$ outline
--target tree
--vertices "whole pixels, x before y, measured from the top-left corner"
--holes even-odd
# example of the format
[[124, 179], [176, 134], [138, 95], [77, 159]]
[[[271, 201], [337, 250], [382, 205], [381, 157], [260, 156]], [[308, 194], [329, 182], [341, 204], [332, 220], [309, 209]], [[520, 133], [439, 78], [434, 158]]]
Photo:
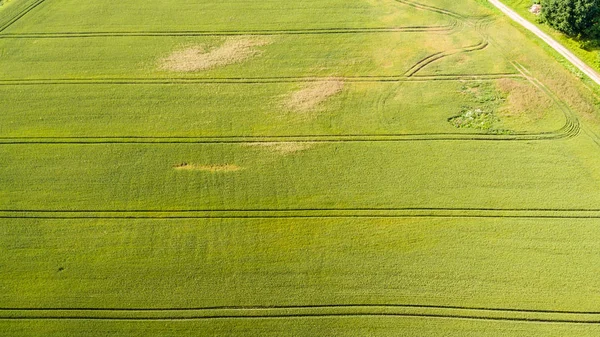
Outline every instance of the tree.
[[572, 37], [582, 38], [587, 39], [600, 37], [600, 0], [544, 0], [542, 3], [542, 18], [552, 27]]

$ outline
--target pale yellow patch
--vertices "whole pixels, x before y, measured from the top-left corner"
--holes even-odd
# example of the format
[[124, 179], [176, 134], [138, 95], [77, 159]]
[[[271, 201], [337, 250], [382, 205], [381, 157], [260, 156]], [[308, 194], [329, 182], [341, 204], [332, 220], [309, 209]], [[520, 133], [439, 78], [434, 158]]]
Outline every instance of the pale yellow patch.
[[184, 163], [173, 166], [175, 170], [198, 171], [202, 171], [215, 173], [222, 172], [233, 172], [243, 170], [243, 168], [237, 165], [232, 164], [208, 165], [201, 165]]
[[344, 84], [342, 80], [330, 79], [332, 80], [327, 80], [311, 83], [304, 88], [295, 92], [288, 96], [284, 103], [285, 107], [290, 110], [300, 112], [306, 112], [314, 110], [321, 104], [331, 97], [342, 91]]
[[180, 72], [190, 72], [204, 70], [232, 64], [239, 63], [259, 54], [261, 51], [255, 48], [269, 44], [269, 40], [264, 38], [252, 37], [245, 37], [243, 38], [229, 38], [220, 46], [209, 50], [206, 46], [201, 45], [188, 47], [184, 49], [176, 51], [160, 61], [160, 69], [164, 70]]
[[541, 90], [528, 83], [525, 83], [511, 79], [502, 79], [498, 81], [498, 88], [507, 95], [507, 106], [499, 112], [502, 115], [517, 117], [524, 117], [535, 120], [543, 117], [546, 110], [547, 110], [552, 106], [553, 102], [549, 96]]
[[303, 151], [314, 147], [315, 143], [301, 142], [265, 142], [263, 143], [248, 143], [247, 146], [263, 148], [271, 152], [274, 152], [285, 155], [286, 154], [291, 154]]

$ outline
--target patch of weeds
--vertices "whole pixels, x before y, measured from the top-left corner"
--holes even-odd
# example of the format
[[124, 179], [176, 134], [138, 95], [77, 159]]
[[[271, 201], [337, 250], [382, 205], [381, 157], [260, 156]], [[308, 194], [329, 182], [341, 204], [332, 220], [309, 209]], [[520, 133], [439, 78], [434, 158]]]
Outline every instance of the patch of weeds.
[[460, 92], [464, 95], [471, 101], [475, 103], [487, 105], [493, 105], [497, 106], [504, 102], [505, 97], [503, 97], [501, 93], [498, 92], [493, 84], [489, 82], [465, 82], [461, 87]]
[[459, 114], [448, 119], [448, 122], [457, 128], [468, 128], [472, 129], [483, 130], [489, 133], [500, 134], [510, 134], [512, 131], [496, 128], [501, 121], [495, 113], [500, 106], [505, 102], [506, 98], [496, 88], [492, 83], [484, 82], [467, 82], [462, 85], [460, 90], [461, 94], [467, 96], [467, 100], [473, 103], [473, 106], [463, 106]]
[[495, 133], [502, 133], [501, 131], [494, 128], [495, 124], [500, 121], [494, 114], [493, 112], [476, 108], [463, 107], [461, 114], [450, 118], [448, 120], [451, 124], [457, 128], [468, 128], [482, 130]]

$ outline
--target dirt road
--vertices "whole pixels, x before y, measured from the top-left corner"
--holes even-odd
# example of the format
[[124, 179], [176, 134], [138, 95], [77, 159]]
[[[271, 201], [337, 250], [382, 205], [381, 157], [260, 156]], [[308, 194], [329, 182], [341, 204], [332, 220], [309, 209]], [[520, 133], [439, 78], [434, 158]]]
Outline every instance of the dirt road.
[[600, 74], [589, 66], [558, 42], [542, 31], [533, 24], [522, 17], [498, 0], [487, 0], [515, 21], [536, 35], [543, 40], [554, 49], [568, 60], [590, 78], [598, 84], [600, 84]]

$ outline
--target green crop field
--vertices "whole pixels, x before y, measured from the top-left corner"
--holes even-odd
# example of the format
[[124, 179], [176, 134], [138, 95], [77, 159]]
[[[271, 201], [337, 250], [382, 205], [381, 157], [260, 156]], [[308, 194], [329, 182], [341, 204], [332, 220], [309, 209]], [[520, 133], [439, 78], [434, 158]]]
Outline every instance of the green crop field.
[[162, 0], [9, 0], [0, 5], [0, 336], [176, 336], [453, 336], [600, 336], [600, 105], [597, 91], [558, 61], [554, 53], [483, 0]]

